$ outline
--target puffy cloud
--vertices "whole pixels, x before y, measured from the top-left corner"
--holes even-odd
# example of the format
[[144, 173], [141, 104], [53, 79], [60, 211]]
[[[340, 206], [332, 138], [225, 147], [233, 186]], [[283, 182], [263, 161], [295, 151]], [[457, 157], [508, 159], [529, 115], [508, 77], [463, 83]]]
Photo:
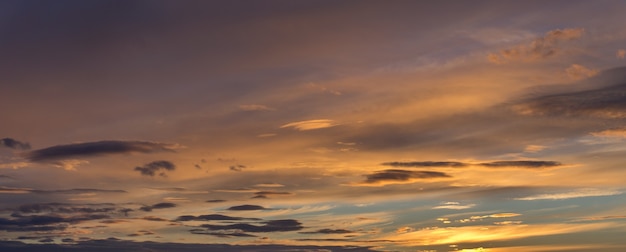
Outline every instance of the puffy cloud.
[[326, 128], [333, 127], [337, 125], [333, 120], [325, 119], [319, 119], [315, 120], [311, 120], [295, 122], [290, 123], [280, 126], [280, 128], [293, 128], [300, 131], [305, 131]]
[[10, 148], [14, 149], [23, 150], [29, 150], [31, 147], [29, 143], [23, 142], [10, 138], [2, 138], [4, 139], [0, 139], [0, 145]]
[[585, 29], [579, 28], [574, 28], [570, 29], [558, 29], [549, 31], [542, 37], [536, 39], [529, 43], [502, 50], [497, 53], [488, 54], [488, 60], [494, 63], [500, 64], [515, 61], [528, 61], [547, 58], [555, 55], [562, 51], [563, 43], [578, 39], [583, 35]]
[[283, 196], [287, 195], [291, 195], [293, 194], [289, 192], [271, 191], [260, 191], [253, 193], [256, 195], [252, 198], [267, 198], [269, 194], [270, 195], [283, 195]]
[[164, 171], [170, 171], [175, 170], [176, 166], [172, 163], [169, 161], [160, 160], [162, 161], [156, 161], [143, 165], [145, 166], [135, 167], [134, 169], [135, 171], [139, 171], [142, 175], [150, 176], [154, 176], [157, 172], [161, 171], [163, 171], [158, 174], [161, 176], [166, 176]]
[[140, 153], [169, 152], [173, 152], [177, 145], [160, 143], [137, 141], [99, 141], [97, 142], [91, 142], [63, 145], [59, 145], [32, 151], [25, 154], [28, 159], [36, 162], [54, 160], [73, 159], [71, 158], [82, 157], [97, 156], [107, 154]]
[[229, 166], [229, 170], [233, 171], [237, 171], [238, 172], [243, 171], [244, 167], [245, 169], [246, 167], [245, 165], [237, 164], [238, 165], [233, 165]]

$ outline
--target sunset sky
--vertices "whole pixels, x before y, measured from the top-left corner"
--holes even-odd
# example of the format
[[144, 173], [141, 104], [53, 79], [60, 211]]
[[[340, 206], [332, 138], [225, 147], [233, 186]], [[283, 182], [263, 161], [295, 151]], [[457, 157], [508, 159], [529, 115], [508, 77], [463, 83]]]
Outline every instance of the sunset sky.
[[438, 1], [182, 0], [34, 1], [0, 0], [0, 251], [14, 251], [214, 251], [486, 251], [491, 252], [566, 251], [626, 251], [626, 1]]

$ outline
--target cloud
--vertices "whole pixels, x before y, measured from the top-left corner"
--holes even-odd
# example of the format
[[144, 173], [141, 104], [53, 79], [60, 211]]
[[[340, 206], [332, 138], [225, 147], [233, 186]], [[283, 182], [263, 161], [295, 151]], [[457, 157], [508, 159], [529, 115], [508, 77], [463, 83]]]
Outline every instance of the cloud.
[[622, 49], [619, 49], [618, 51], [617, 49], [616, 56], [619, 59], [624, 59], [626, 56], [626, 50]]
[[217, 203], [226, 202], [226, 200], [218, 199], [214, 199], [212, 200], [208, 200], [204, 202], [213, 203]]
[[27, 204], [19, 206], [16, 210], [22, 213], [63, 213], [67, 214], [72, 213], [104, 213], [117, 211], [118, 208], [113, 204], [109, 203], [89, 204], [79, 204], [57, 203], [39, 203], [35, 204]]
[[73, 194], [96, 193], [128, 193], [124, 190], [108, 189], [103, 189], [81, 188], [61, 190], [41, 190], [29, 188], [15, 188], [0, 186], [0, 193], [27, 193], [50, 194]]
[[333, 127], [339, 125], [333, 122], [333, 120], [325, 119], [320, 119], [316, 120], [311, 120], [295, 122], [290, 123], [280, 126], [280, 128], [293, 128], [300, 131], [305, 131], [326, 128]]
[[13, 215], [13, 218], [0, 218], [0, 230], [12, 232], [35, 231], [43, 231], [62, 230], [68, 227], [61, 224], [77, 223], [83, 221], [105, 219], [110, 217], [108, 215], [98, 214], [86, 214], [84, 215], [80, 215], [68, 217], [64, 217], [59, 215], [31, 215], [27, 216], [19, 215]]
[[502, 167], [510, 167], [531, 168], [539, 168], [552, 167], [561, 166], [562, 164], [558, 162], [552, 161], [534, 161], [522, 160], [520, 161], [496, 161], [492, 162], [480, 163], [481, 166], [489, 167], [493, 168]]
[[457, 168], [473, 166], [482, 166], [492, 168], [508, 167], [517, 168], [540, 168], [561, 166], [562, 164], [558, 162], [554, 161], [545, 161], [523, 160], [519, 160], [515, 161], [497, 161], [477, 163], [460, 162], [438, 161], [405, 162], [390, 162], [382, 163], [381, 165], [391, 166], [396, 167], [421, 167], [419, 168], [428, 167], [436, 168], [443, 167], [448, 167]]
[[99, 141], [97, 142], [91, 142], [63, 145], [59, 145], [32, 151], [25, 154], [25, 157], [31, 161], [38, 162], [53, 160], [71, 159], [78, 157], [83, 157], [96, 156], [108, 154], [139, 153], [172, 152], [178, 146], [171, 144], [158, 143], [139, 141]]
[[232, 221], [239, 220], [259, 220], [261, 219], [254, 218], [250, 218], [234, 217], [218, 214], [211, 214], [207, 215], [202, 215], [198, 216], [188, 215], [179, 216], [176, 220], [177, 221], [202, 221], [221, 220], [228, 220]]
[[554, 92], [551, 94], [535, 97], [518, 102], [510, 107], [511, 109], [518, 114], [529, 116], [572, 117], [577, 117], [581, 116], [608, 119], [617, 119], [626, 118], [626, 95], [626, 84], [624, 84], [626, 68], [620, 68], [607, 71], [594, 78], [594, 82], [608, 82], [614, 85], [603, 86], [577, 91], [566, 90]]
[[457, 210], [468, 209], [473, 207], [477, 205], [474, 204], [462, 205], [458, 202], [446, 202], [439, 206], [433, 207], [433, 209], [446, 209]]
[[514, 61], [529, 61], [548, 58], [558, 54], [563, 50], [563, 43], [578, 39], [583, 35], [585, 29], [579, 28], [573, 28], [569, 29], [558, 29], [549, 31], [542, 37], [536, 39], [528, 44], [524, 44], [502, 50], [497, 53], [492, 53], [488, 55], [488, 60], [494, 63], [501, 64]]
[[240, 172], [243, 171], [244, 167], [245, 169], [246, 167], [245, 165], [237, 164], [238, 165], [233, 165], [229, 166], [229, 170], [234, 171]]
[[460, 162], [438, 161], [424, 161], [422, 162], [386, 162], [381, 164], [381, 165], [397, 167], [462, 167], [469, 166], [467, 165], [469, 164]]
[[254, 235], [248, 234], [240, 230], [226, 230], [208, 231], [204, 229], [193, 229], [189, 232], [193, 234], [210, 235], [215, 236], [223, 238], [238, 237], [257, 237]]
[[244, 111], [271, 111], [276, 109], [274, 109], [264, 105], [254, 104], [251, 104], [247, 105], [240, 105], [239, 108]]
[[135, 171], [139, 171], [142, 175], [150, 176], [154, 176], [158, 171], [163, 171], [158, 174], [161, 176], [166, 176], [165, 171], [171, 171], [175, 170], [176, 166], [172, 163], [169, 161], [160, 160], [162, 161], [156, 161], [146, 164], [143, 166], [134, 168]]
[[294, 231], [301, 230], [303, 227], [299, 221], [291, 219], [286, 219], [282, 220], [273, 220], [265, 222], [260, 226], [242, 223], [239, 224], [221, 225], [204, 224], [200, 226], [211, 230], [240, 230], [244, 232], [279, 232]]
[[345, 229], [318, 229], [320, 230], [309, 232], [301, 232], [299, 233], [306, 234], [343, 234], [354, 233], [353, 231]]
[[242, 245], [216, 244], [178, 243], [154, 242], [155, 241], [143, 242], [139, 242], [115, 239], [106, 239], [104, 240], [94, 240], [78, 241], [74, 244], [42, 244], [24, 243], [17, 241], [0, 241], [0, 248], [4, 251], [10, 252], [25, 251], [69, 252], [88, 251], [110, 252], [129, 251], [142, 251], [165, 252], [175, 251], [198, 252], [212, 251], [231, 252], [249, 251], [270, 252], [320, 251], [349, 252], [373, 252], [377, 251], [369, 247], [347, 246], [316, 246], [310, 245], [306, 246], [290, 245], [268, 244]]
[[27, 150], [31, 149], [31, 147], [29, 143], [23, 142], [10, 138], [2, 138], [4, 139], [0, 139], [0, 145], [10, 148], [20, 150]]
[[256, 195], [252, 198], [267, 198], [269, 194], [270, 195], [291, 195], [293, 194], [289, 192], [271, 191], [261, 191], [253, 193]]
[[243, 211], [260, 210], [265, 210], [266, 208], [256, 205], [251, 205], [245, 204], [247, 205], [241, 205], [229, 207], [227, 210], [238, 211]]
[[366, 180], [357, 185], [383, 185], [391, 183], [403, 183], [407, 182], [410, 183], [416, 180], [423, 180], [441, 178], [448, 178], [452, 176], [442, 172], [426, 171], [415, 171], [395, 169], [386, 169], [388, 170], [377, 171], [371, 174], [365, 175]]
[[615, 190], [609, 190], [599, 189], [588, 188], [584, 189], [580, 189], [575, 191], [562, 193], [545, 194], [541, 194], [529, 196], [525, 197], [515, 198], [515, 200], [522, 200], [526, 201], [535, 200], [558, 200], [576, 198], [586, 197], [609, 196], [622, 194], [622, 192]]
[[148, 212], [152, 211], [153, 209], [157, 209], [172, 208], [177, 206], [176, 204], [168, 202], [164, 202], [162, 203], [158, 203], [151, 206], [144, 206], [139, 209], [140, 210]]
[[565, 72], [571, 79], [578, 80], [588, 78], [597, 75], [599, 71], [596, 69], [591, 69], [581, 65], [577, 64], [573, 64], [565, 70]]

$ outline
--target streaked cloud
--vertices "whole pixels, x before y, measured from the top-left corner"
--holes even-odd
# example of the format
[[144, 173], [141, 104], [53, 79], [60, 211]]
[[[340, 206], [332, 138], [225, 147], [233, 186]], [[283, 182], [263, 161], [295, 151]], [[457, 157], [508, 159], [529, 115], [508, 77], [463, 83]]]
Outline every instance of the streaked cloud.
[[584, 28], [568, 28], [566, 29], [557, 29], [546, 32], [544, 36], [534, 39], [532, 42], [505, 49], [497, 53], [488, 54], [489, 61], [499, 64], [516, 61], [529, 61], [547, 58], [558, 54], [563, 51], [563, 47], [567, 42], [581, 38], [584, 33]]
[[543, 194], [534, 195], [525, 197], [515, 198], [515, 200], [524, 200], [528, 201], [533, 200], [561, 200], [566, 199], [588, 197], [609, 196], [618, 195], [623, 193], [620, 191], [615, 190], [597, 189], [589, 188], [587, 189], [581, 189], [574, 191], [561, 193]]
[[25, 154], [25, 157], [31, 161], [38, 162], [54, 160], [71, 159], [81, 157], [97, 156], [101, 155], [110, 154], [137, 153], [171, 152], [172, 152], [179, 146], [172, 144], [159, 143], [139, 141], [99, 141], [97, 142], [91, 142], [63, 145], [59, 145], [32, 151]]
[[274, 109], [264, 105], [256, 104], [249, 104], [245, 105], [239, 105], [239, 108], [244, 111], [271, 111], [276, 109]]
[[471, 204], [463, 205], [458, 202], [446, 202], [438, 206], [433, 207], [433, 209], [444, 209], [459, 210], [472, 208], [477, 205], [475, 204]]
[[292, 128], [301, 131], [305, 131], [319, 129], [328, 128], [333, 127], [338, 125], [333, 120], [325, 119], [319, 119], [315, 120], [311, 120], [294, 122], [282, 125], [280, 128]]

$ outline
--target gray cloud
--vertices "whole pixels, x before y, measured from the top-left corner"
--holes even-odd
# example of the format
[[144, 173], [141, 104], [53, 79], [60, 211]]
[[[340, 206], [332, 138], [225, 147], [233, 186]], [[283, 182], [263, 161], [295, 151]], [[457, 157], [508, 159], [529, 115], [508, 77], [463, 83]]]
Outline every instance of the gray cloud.
[[75, 144], [59, 145], [32, 151], [25, 154], [25, 157], [32, 161], [37, 162], [82, 157], [96, 156], [108, 154], [139, 153], [170, 152], [174, 152], [174, 145], [170, 144], [159, 143], [140, 141], [113, 141], [104, 141], [80, 143]]
[[44, 213], [42, 212], [51, 213], [99, 213], [112, 212], [117, 210], [116, 205], [111, 203], [87, 204], [80, 204], [58, 203], [40, 203], [36, 204], [26, 204], [20, 206], [14, 210], [24, 213]]
[[238, 172], [243, 171], [244, 167], [245, 169], [246, 167], [245, 165], [237, 164], [238, 165], [233, 165], [229, 166], [229, 169], [232, 171], [236, 171]]
[[211, 214], [207, 215], [202, 215], [198, 216], [186, 215], [180, 216], [175, 220], [178, 221], [201, 221], [220, 220], [232, 220], [230, 221], [239, 220], [259, 220], [261, 219], [254, 218], [250, 218], [234, 217], [218, 214]]
[[29, 143], [23, 142], [10, 138], [2, 138], [4, 139], [0, 139], [0, 145], [10, 148], [14, 149], [23, 150], [29, 150], [31, 147]]
[[522, 115], [558, 117], [572, 117], [581, 116], [608, 119], [621, 119], [626, 118], [626, 85], [624, 82], [626, 79], [626, 67], [621, 67], [602, 72], [599, 76], [591, 78], [582, 84], [592, 83], [590, 85], [582, 86], [577, 86], [547, 91], [550, 93], [539, 96], [532, 97], [521, 101], [511, 106], [513, 110]]
[[411, 162], [390, 162], [382, 163], [381, 165], [391, 166], [396, 167], [431, 167], [435, 168], [442, 167], [455, 167], [453, 168], [471, 166], [471, 165], [488, 167], [493, 168], [505, 167], [524, 168], [540, 168], [561, 166], [562, 164], [558, 162], [554, 161], [542, 161], [522, 160], [517, 161], [497, 161], [478, 163], [451, 162], [441, 161], [433, 161]]
[[240, 211], [260, 210], [265, 210], [266, 208], [256, 205], [251, 205], [247, 204], [245, 205], [241, 205], [229, 207], [227, 210]]
[[148, 212], [152, 211], [153, 209], [157, 209], [172, 208], [177, 206], [176, 204], [167, 202], [162, 202], [164, 203], [159, 203], [149, 206], [144, 206], [139, 209], [140, 210]]
[[366, 177], [365, 183], [375, 183], [383, 181], [407, 181], [411, 179], [422, 179], [443, 178], [452, 177], [447, 174], [442, 172], [424, 171], [416, 171], [393, 169], [386, 169], [388, 170], [377, 171], [372, 174], [365, 175]]
[[253, 193], [256, 195], [252, 198], [268, 198], [269, 195], [291, 195], [293, 194], [289, 192], [271, 191], [260, 191]]
[[6, 218], [0, 218], [0, 230], [3, 230], [11, 232], [16, 231], [41, 231], [62, 230], [67, 227], [65, 224], [82, 222], [83, 221], [103, 219], [109, 218], [109, 215], [98, 214], [76, 215], [78, 216], [65, 217], [57, 215], [32, 215], [26, 216], [15, 214], [10, 219]]
[[299, 233], [306, 234], [344, 234], [353, 233], [355, 232], [345, 229], [318, 229], [320, 230], [309, 232], [301, 232]]
[[495, 161], [493, 162], [481, 163], [480, 165], [488, 167], [511, 167], [532, 168], [540, 168], [560, 166], [562, 165], [561, 163], [553, 161]]
[[467, 163], [458, 162], [438, 161], [424, 161], [420, 162], [386, 162], [381, 164], [381, 165], [397, 167], [464, 167], [468, 165]]
[[125, 241], [117, 239], [108, 239], [104, 240], [94, 240], [80, 241], [75, 244], [28, 244], [16, 241], [0, 241], [0, 248], [4, 252], [41, 251], [54, 252], [72, 252], [93, 251], [108, 252], [131, 251], [143, 251], [147, 250], [155, 252], [185, 251], [190, 252], [221, 251], [226, 252], [255, 251], [260, 252], [282, 252], [305, 251], [364, 252], [372, 252], [376, 251], [369, 247], [345, 246], [307, 246], [285, 245], [239, 245], [217, 244], [200, 244], [145, 242], [141, 242]]
[[300, 222], [296, 220], [290, 219], [286, 219], [282, 220], [275, 220], [264, 222], [264, 225], [259, 226], [248, 224], [243, 223], [237, 224], [223, 225], [219, 225], [205, 224], [201, 226], [210, 230], [240, 230], [244, 232], [278, 232], [295, 231], [300, 230], [303, 228]]
[[166, 176], [165, 171], [170, 171], [175, 170], [176, 166], [172, 163], [170, 161], [160, 160], [161, 161], [156, 161], [143, 165], [145, 166], [135, 167], [134, 169], [135, 171], [139, 171], [142, 175], [150, 176], [154, 176], [158, 171], [163, 171], [158, 174], [161, 176]]
[[223, 238], [238, 237], [257, 237], [254, 235], [248, 234], [239, 230], [226, 230], [208, 231], [204, 229], [193, 229], [189, 231], [193, 234], [211, 235]]
[[226, 200], [218, 199], [214, 199], [212, 200], [208, 200], [204, 202], [213, 203], [217, 203], [226, 202]]

